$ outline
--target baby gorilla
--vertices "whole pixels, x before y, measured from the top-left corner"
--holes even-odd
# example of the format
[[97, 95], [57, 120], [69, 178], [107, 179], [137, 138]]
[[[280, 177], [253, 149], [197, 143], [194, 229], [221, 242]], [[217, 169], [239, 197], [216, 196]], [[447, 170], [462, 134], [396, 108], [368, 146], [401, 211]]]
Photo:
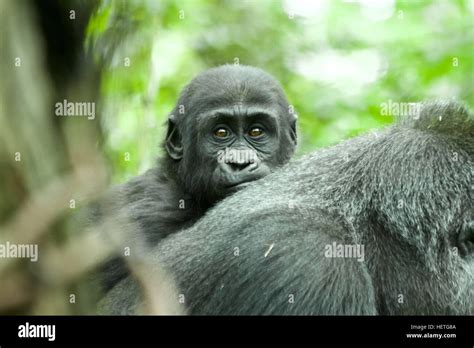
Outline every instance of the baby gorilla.
[[[246, 66], [225, 65], [202, 72], [184, 88], [176, 105], [168, 119], [166, 139], [164, 145], [166, 156], [159, 160], [156, 167], [115, 189], [101, 205], [100, 217], [109, 214], [125, 217], [137, 226], [125, 238], [123, 247], [129, 246], [128, 242], [140, 239], [149, 247], [171, 233], [190, 226], [218, 201], [253, 181], [263, 177], [276, 168], [288, 162], [294, 152], [296, 144], [296, 116], [292, 111], [281, 88], [275, 79], [260, 69]], [[122, 258], [115, 258], [105, 266], [106, 290], [127, 274]]]

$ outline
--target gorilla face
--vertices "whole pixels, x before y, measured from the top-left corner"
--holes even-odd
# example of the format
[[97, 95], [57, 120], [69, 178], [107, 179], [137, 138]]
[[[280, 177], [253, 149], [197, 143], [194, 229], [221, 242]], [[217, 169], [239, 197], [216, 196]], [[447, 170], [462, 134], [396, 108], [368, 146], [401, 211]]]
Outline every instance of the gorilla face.
[[200, 149], [201, 163], [206, 163], [207, 172], [202, 178], [206, 187], [210, 187], [214, 192], [214, 196], [220, 198], [252, 181], [267, 175], [271, 170], [280, 164], [277, 157], [280, 139], [278, 132], [278, 116], [264, 109], [237, 106], [232, 109], [224, 109], [210, 114], [202, 115], [199, 126], [201, 135], [198, 140], [196, 146]]
[[184, 89], [176, 109], [170, 117], [166, 148], [170, 157], [177, 161], [178, 175], [185, 190], [202, 202], [210, 204], [245, 186], [250, 182], [261, 178], [277, 167], [287, 162], [293, 153], [296, 145], [296, 137], [295, 128], [296, 116], [292, 113], [281, 88], [273, 78], [259, 69], [247, 67], [224, 66], [207, 71], [196, 78]]

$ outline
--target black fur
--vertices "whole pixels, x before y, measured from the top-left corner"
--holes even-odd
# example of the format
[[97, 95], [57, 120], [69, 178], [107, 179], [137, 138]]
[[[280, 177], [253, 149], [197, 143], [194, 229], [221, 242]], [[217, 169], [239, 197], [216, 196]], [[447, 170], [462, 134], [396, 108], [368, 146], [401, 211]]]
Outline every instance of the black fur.
[[[185, 300], [185, 306], [190, 314], [369, 314], [389, 315], [474, 314], [473, 185], [474, 121], [464, 107], [453, 101], [422, 104], [420, 119], [407, 120], [374, 133], [357, 137], [307, 156], [268, 176], [220, 203], [189, 229], [177, 233], [159, 243], [152, 254], [153, 261], [165, 266], [174, 277]], [[113, 298], [115, 305], [104, 307], [106, 312], [127, 313], [140, 301], [139, 289], [133, 279], [129, 278], [109, 294], [108, 304]], [[364, 261], [360, 262], [354, 258], [329, 258], [324, 254], [325, 246], [333, 243], [358, 244], [365, 246]]]

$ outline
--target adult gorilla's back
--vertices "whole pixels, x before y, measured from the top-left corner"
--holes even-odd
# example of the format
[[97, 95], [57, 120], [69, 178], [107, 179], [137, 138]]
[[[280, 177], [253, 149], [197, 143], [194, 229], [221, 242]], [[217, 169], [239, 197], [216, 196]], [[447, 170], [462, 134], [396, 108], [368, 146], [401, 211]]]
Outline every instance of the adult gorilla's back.
[[[192, 227], [167, 238], [156, 249], [153, 257], [170, 270], [176, 280], [188, 311], [193, 314], [474, 314], [474, 282], [472, 181], [474, 142], [474, 121], [460, 104], [439, 102], [422, 105], [420, 119], [412, 119], [378, 132], [358, 137], [305, 157], [225, 200]], [[137, 286], [129, 278], [112, 296], [120, 306], [128, 306], [137, 300]], [[349, 250], [361, 254], [350, 255]]]

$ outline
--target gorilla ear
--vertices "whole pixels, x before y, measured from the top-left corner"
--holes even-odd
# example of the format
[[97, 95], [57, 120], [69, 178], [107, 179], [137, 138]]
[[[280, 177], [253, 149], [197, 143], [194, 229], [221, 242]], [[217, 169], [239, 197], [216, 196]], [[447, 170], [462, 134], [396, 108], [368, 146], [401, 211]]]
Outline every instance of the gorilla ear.
[[177, 160], [182, 159], [183, 155], [183, 149], [181, 137], [180, 133], [176, 125], [176, 118], [174, 115], [170, 115], [168, 119], [167, 131], [165, 143], [165, 147], [168, 154], [172, 159]]

